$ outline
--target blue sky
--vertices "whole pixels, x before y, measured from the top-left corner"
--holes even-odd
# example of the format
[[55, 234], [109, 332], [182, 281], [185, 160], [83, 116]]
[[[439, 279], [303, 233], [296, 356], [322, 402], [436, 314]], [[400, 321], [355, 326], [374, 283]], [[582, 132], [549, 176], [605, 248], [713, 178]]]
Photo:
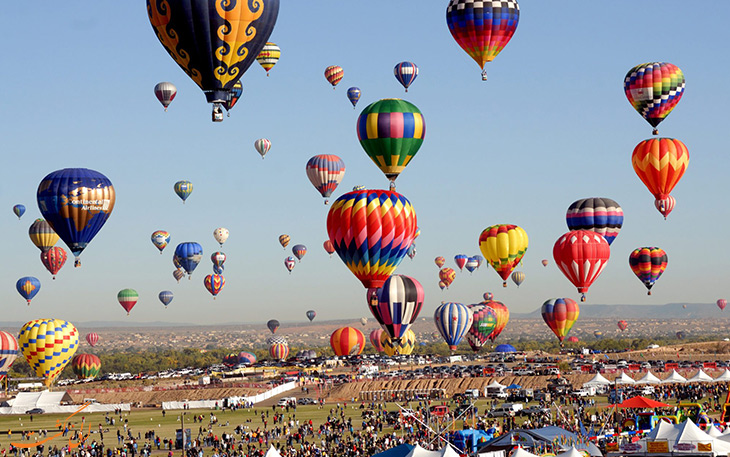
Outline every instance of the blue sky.
[[[283, 51], [269, 78], [255, 62], [242, 79], [245, 93], [226, 121], [213, 125], [204, 95], [167, 55], [152, 31], [143, 2], [71, 2], [36, 5], [11, 1], [0, 18], [3, 92], [0, 114], [4, 177], [0, 182], [0, 226], [7, 246], [0, 270], [0, 292], [6, 320], [23, 321], [43, 317], [88, 321], [228, 323], [305, 320], [305, 310], [316, 309], [320, 320], [369, 316], [362, 286], [338, 258], [324, 253], [326, 206], [305, 175], [305, 163], [314, 154], [338, 154], [348, 169], [335, 197], [357, 185], [387, 189], [387, 180], [359, 147], [354, 124], [361, 109], [380, 98], [401, 97], [419, 106], [428, 130], [421, 150], [398, 180], [398, 191], [408, 197], [417, 211], [421, 232], [414, 261], [406, 258], [396, 272], [413, 276], [426, 287], [425, 318], [444, 300], [473, 303], [489, 290], [515, 312], [530, 312], [552, 297], [580, 297], [552, 260], [552, 244], [566, 231], [565, 210], [576, 199], [594, 196], [612, 197], [622, 205], [626, 218], [606, 269], [589, 291], [588, 304], [708, 303], [727, 295], [728, 245], [723, 232], [729, 216], [726, 203], [728, 74], [730, 65], [723, 55], [730, 4], [721, 1], [700, 9], [678, 1], [607, 2], [522, 0], [520, 24], [510, 44], [488, 67], [489, 81], [482, 83], [477, 65], [456, 45], [445, 23], [446, 0], [282, 1], [279, 19], [271, 38]], [[48, 172], [67, 167], [88, 167], [104, 173], [116, 187], [117, 203], [111, 218], [83, 254], [83, 267], [74, 269], [70, 260], [52, 282], [26, 232], [39, 213], [34, 197], [39, 182]], [[653, 198], [633, 172], [630, 159], [634, 145], [651, 136], [651, 127], [633, 110], [623, 93], [623, 77], [632, 66], [649, 61], [669, 61], [683, 69], [688, 87], [678, 106], [660, 126], [660, 135], [681, 139], [691, 151], [689, 169], [673, 193], [678, 205], [667, 221], [654, 209]], [[442, 254], [454, 269], [453, 255], [478, 253], [477, 239], [484, 227], [500, 223], [520, 224], [531, 238], [522, 269], [528, 277], [522, 287], [501, 288], [501, 278], [491, 269], [460, 273], [449, 290], [440, 292], [434, 257]], [[628, 255], [635, 247], [657, 245], [667, 252], [670, 264], [650, 297], [628, 266]], [[218, 249], [211, 232], [221, 226], [229, 229], [224, 289], [214, 301], [201, 282], [211, 269], [209, 255]], [[202, 243], [205, 256], [191, 280], [173, 281], [171, 257], [176, 244], [185, 240]], [[289, 276], [282, 263], [287, 255], [276, 239], [284, 232], [310, 250]], [[393, 65], [404, 60], [415, 61], [421, 72], [407, 95], [392, 75]], [[28, 274], [40, 278], [43, 287], [29, 308], [15, 290], [15, 280]], [[161, 80], [175, 83], [179, 93], [166, 114], [151, 91]], [[138, 290], [141, 299], [129, 317], [117, 302], [116, 293], [127, 286]], [[158, 228], [172, 232], [171, 245], [160, 256], [148, 237]], [[171, 189], [182, 178], [193, 182], [195, 190], [184, 206]], [[328, 65], [342, 65], [345, 77], [334, 91], [323, 77]], [[274, 145], [264, 161], [253, 149], [254, 139], [269, 138]], [[355, 111], [345, 97], [348, 86], [360, 86], [363, 95]], [[169, 289], [176, 297], [166, 310], [156, 297], [159, 291]], [[20, 223], [10, 211], [16, 202], [29, 208]]]

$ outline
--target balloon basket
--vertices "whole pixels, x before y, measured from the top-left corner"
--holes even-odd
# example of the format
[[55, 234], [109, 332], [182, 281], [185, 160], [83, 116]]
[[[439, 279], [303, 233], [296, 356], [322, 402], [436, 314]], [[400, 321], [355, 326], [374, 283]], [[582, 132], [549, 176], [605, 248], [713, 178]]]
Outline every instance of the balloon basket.
[[507, 288], [507, 283], [505, 280], [503, 283], [503, 288]]

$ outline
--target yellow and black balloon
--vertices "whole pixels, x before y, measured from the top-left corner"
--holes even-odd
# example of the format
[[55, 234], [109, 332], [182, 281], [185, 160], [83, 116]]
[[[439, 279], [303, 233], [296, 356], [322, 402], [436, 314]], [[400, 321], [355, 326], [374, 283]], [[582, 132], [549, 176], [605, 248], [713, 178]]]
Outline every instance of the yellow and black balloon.
[[44, 378], [45, 387], [49, 387], [73, 357], [79, 345], [79, 334], [74, 325], [67, 321], [49, 318], [50, 319], [39, 319], [28, 322], [22, 326], [18, 338], [20, 350], [38, 377]]
[[415, 334], [412, 329], [408, 329], [402, 338], [401, 338], [399, 343], [393, 341], [387, 333], [386, 331], [381, 333], [380, 340], [384, 353], [389, 356], [400, 355], [408, 355], [412, 353], [415, 347], [416, 341]]

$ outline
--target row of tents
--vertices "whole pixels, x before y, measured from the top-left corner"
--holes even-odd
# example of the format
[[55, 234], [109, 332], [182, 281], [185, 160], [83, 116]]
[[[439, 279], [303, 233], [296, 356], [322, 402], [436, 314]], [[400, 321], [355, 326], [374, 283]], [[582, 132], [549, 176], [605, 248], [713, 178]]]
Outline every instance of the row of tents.
[[590, 380], [583, 384], [583, 387], [597, 387], [618, 384], [626, 385], [657, 384], [693, 383], [712, 382], [730, 382], [730, 370], [727, 369], [717, 377], [713, 378], [701, 369], [694, 376], [687, 378], [680, 375], [676, 370], [672, 370], [667, 378], [661, 379], [648, 370], [641, 379], [635, 380], [623, 372], [612, 381], [607, 379], [599, 373], [598, 373]]

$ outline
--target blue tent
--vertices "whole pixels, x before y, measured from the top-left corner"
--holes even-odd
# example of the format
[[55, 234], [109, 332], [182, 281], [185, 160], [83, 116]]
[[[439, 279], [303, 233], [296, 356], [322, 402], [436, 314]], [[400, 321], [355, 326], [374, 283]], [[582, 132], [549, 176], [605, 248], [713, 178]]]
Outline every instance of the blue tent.
[[516, 352], [516, 348], [511, 345], [507, 344], [499, 344], [495, 349], [496, 352]]
[[385, 451], [374, 455], [373, 457], [404, 457], [416, 446], [406, 443], [397, 446], [389, 449]]
[[458, 450], [460, 454], [475, 454], [478, 448], [494, 438], [495, 429], [491, 427], [488, 431], [480, 430], [468, 429], [451, 432], [449, 435], [449, 442]]
[[506, 387], [506, 389], [521, 389], [521, 385], [512, 383], [514, 384], [512, 384]]
[[596, 457], [602, 456], [600, 450], [592, 443], [581, 438], [576, 434], [556, 426], [548, 426], [538, 429], [514, 429], [489, 441], [483, 446], [479, 448], [479, 453], [501, 450], [511, 450], [515, 445], [519, 445], [527, 450], [538, 449], [545, 445], [551, 445], [555, 443], [561, 443], [557, 446], [562, 450], [568, 450], [573, 445], [580, 450], [587, 450], [590, 455]]

